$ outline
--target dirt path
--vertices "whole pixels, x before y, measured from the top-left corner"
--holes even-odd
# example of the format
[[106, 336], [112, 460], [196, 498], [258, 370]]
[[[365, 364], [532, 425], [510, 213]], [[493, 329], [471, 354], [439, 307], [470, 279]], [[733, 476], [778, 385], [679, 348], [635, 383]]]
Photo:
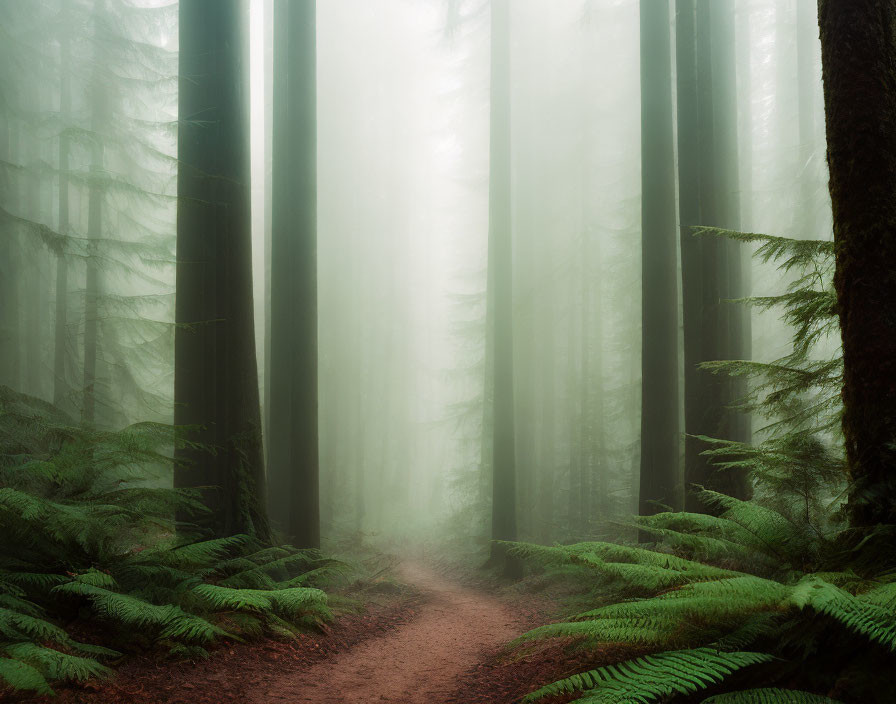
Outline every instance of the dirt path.
[[524, 627], [508, 606], [484, 593], [452, 583], [429, 568], [417, 563], [405, 563], [400, 570], [402, 579], [422, 590], [425, 599], [418, 617], [391, 633], [365, 641], [351, 649], [300, 671], [282, 673], [282, 677], [264, 682], [247, 701], [252, 704], [312, 702], [316, 704], [356, 704], [392, 702], [396, 704], [432, 704], [446, 701], [447, 696], [457, 688], [459, 678], [522, 631]]

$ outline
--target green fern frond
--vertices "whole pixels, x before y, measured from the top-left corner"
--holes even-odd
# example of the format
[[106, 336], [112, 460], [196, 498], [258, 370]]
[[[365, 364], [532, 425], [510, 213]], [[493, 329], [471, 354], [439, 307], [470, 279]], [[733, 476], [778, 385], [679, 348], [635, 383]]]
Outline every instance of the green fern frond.
[[858, 597], [861, 601], [878, 606], [887, 610], [892, 613], [896, 613], [896, 581], [891, 583], [880, 585], [862, 594]]
[[235, 535], [227, 537], [195, 542], [179, 545], [172, 548], [162, 548], [152, 551], [152, 557], [162, 563], [173, 567], [188, 568], [210, 567], [216, 564], [225, 555], [251, 544], [254, 539], [247, 535]]
[[35, 668], [21, 661], [0, 656], [0, 680], [14, 691], [31, 691], [43, 695], [50, 695], [54, 694], [45, 677]]
[[326, 605], [327, 601], [326, 593], [318, 589], [303, 587], [292, 587], [267, 592], [275, 607], [276, 612], [287, 618], [296, 618], [306, 615], [327, 619], [332, 617]]
[[854, 631], [882, 644], [891, 650], [896, 651], [896, 613], [870, 601], [860, 599], [814, 575], [807, 575], [793, 588], [792, 603], [799, 608], [808, 608], [835, 619]]
[[43, 619], [6, 608], [0, 608], [0, 636], [7, 640], [14, 641], [31, 640], [45, 642], [64, 642], [69, 638], [64, 630]]
[[596, 704], [646, 704], [674, 695], [689, 695], [721, 682], [729, 675], [744, 668], [773, 661], [773, 657], [764, 653], [746, 652], [721, 652], [708, 648], [664, 652], [597, 669], [555, 682], [524, 697], [522, 701], [528, 703], [550, 696], [555, 696], [581, 691], [585, 695], [576, 701]]
[[204, 583], [200, 583], [190, 589], [191, 596], [196, 597], [207, 608], [215, 610], [236, 610], [241, 611], [250, 610], [259, 611], [270, 609], [273, 603], [270, 597], [263, 591], [247, 589], [236, 589]]
[[586, 553], [576, 557], [577, 562], [607, 577], [620, 581], [629, 587], [634, 588], [640, 592], [654, 593], [685, 584], [695, 578], [686, 573], [662, 567], [628, 563], [621, 563], [607, 562]]
[[772, 261], [779, 261], [784, 272], [795, 268], [812, 267], [819, 261], [832, 261], [834, 254], [834, 243], [830, 240], [797, 239], [758, 233], [748, 233], [720, 228], [702, 226], [693, 228], [694, 234], [698, 236], [712, 236], [723, 237], [744, 243], [760, 243], [756, 255], [765, 263]]
[[733, 630], [715, 641], [712, 645], [720, 650], [743, 650], [749, 648], [760, 639], [770, 636], [778, 630], [781, 617], [778, 613], [770, 611], [768, 612], [758, 612], [751, 615], [743, 625]]
[[533, 629], [511, 642], [511, 647], [515, 647], [527, 642], [559, 638], [583, 641], [589, 645], [623, 642], [657, 646], [664, 646], [677, 641], [676, 637], [680, 632], [680, 625], [670, 620], [656, 619], [606, 618], [608, 619], [580, 621], [550, 624]]
[[757, 565], [757, 552], [748, 545], [731, 540], [694, 533], [679, 531], [652, 525], [646, 520], [654, 517], [648, 517], [637, 517], [635, 524], [645, 533], [653, 536], [677, 551], [681, 551], [700, 561], [705, 561], [710, 563], [734, 560], [741, 564], [750, 564], [756, 567], [772, 568], [780, 564], [767, 556], [759, 557], [763, 564]]
[[47, 681], [76, 681], [81, 682], [93, 678], [110, 676], [113, 672], [93, 659], [75, 656], [35, 644], [26, 642], [7, 645], [1, 648], [6, 656], [25, 663], [40, 671]]
[[115, 579], [107, 573], [95, 569], [91, 569], [79, 574], [74, 577], [75, 581], [86, 585], [98, 587], [109, 590], [117, 587]]
[[716, 695], [703, 700], [700, 704], [841, 704], [843, 703], [825, 696], [802, 691], [773, 688], [759, 688], [732, 692]]
[[171, 617], [164, 622], [163, 627], [158, 637], [162, 640], [171, 640], [189, 644], [208, 644], [220, 638], [228, 638], [239, 641], [243, 639], [216, 626], [203, 618], [185, 612], [178, 607], [172, 607], [175, 611]]
[[764, 548], [770, 554], [780, 556], [805, 555], [808, 545], [805, 533], [783, 515], [756, 502], [742, 500], [717, 492], [701, 488], [696, 495], [708, 505], [721, 507], [724, 511], [722, 518], [738, 524], [751, 534]]

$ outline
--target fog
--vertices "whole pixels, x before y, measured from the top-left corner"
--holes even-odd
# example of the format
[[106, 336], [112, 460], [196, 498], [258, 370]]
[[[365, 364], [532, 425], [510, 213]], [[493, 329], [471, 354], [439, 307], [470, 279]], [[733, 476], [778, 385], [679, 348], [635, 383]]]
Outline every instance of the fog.
[[[483, 0], [327, 0], [316, 7], [316, 242], [320, 532], [324, 547], [363, 537], [373, 542], [438, 544], [485, 555], [493, 533], [494, 420], [502, 417], [501, 360], [512, 359], [512, 442], [516, 539], [547, 543], [618, 534], [639, 505], [642, 464], [642, 350], [657, 350], [673, 361], [665, 401], [679, 412], [664, 462], [673, 484], [651, 499], [680, 510], [686, 501], [685, 433], [713, 435], [717, 427], [687, 427], [685, 382], [692, 368], [687, 335], [748, 335], [712, 348], [769, 361], [787, 354], [790, 336], [778, 314], [722, 300], [780, 293], [788, 281], [771, 265], [750, 259], [750, 244], [727, 243], [727, 284], [699, 289], [714, 300], [730, 328], [722, 334], [689, 322], [685, 308], [690, 227], [703, 225], [799, 238], [830, 239], [820, 57], [813, 0], [703, 0], [655, 3], [668, 10], [669, 118], [671, 217], [661, 221], [673, 277], [665, 295], [671, 338], [645, 329], [642, 219], [646, 156], [642, 131], [642, 19], [637, 0], [511, 0], [507, 9], [508, 60], [495, 63], [491, 4]], [[178, 112], [178, 4], [160, 0], [1, 0], [0, 10], [0, 385], [43, 399], [80, 421], [111, 429], [142, 421], [174, 423], [176, 331], [215, 322], [175, 318], [179, 191]], [[271, 418], [271, 364], [274, 159], [286, 148], [274, 142], [275, 2], [252, 0], [241, 7], [249, 126], [254, 334], [262, 426], [267, 441]], [[698, 75], [701, 127], [684, 121], [698, 109], [682, 100], [682, 19], [700, 24], [711, 13]], [[702, 160], [711, 141], [715, 170], [700, 173], [697, 213], [713, 212], [713, 223], [681, 217], [695, 182], [682, 178], [684, 164]], [[495, 155], [499, 137], [507, 143], [508, 205], [495, 220]], [[512, 255], [490, 280], [489, 239], [499, 221], [509, 234]], [[724, 426], [733, 433], [759, 435], [769, 419], [754, 415]], [[508, 97], [502, 134], [492, 134], [500, 94]], [[508, 306], [489, 297], [490, 285], [512, 292]], [[499, 336], [512, 329], [512, 346]], [[169, 466], [158, 481], [172, 482]]]

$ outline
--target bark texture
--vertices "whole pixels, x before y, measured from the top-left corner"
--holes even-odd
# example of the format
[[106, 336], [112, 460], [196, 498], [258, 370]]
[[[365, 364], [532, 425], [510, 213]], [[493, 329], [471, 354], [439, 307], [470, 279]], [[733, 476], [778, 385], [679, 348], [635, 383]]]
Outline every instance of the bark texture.
[[835, 282], [844, 354], [843, 427], [849, 471], [852, 479], [848, 508], [854, 525], [863, 526], [896, 522], [896, 342], [896, 315], [893, 304], [896, 293], [896, 3], [891, 0], [820, 0], [819, 12], [828, 153], [836, 258]]

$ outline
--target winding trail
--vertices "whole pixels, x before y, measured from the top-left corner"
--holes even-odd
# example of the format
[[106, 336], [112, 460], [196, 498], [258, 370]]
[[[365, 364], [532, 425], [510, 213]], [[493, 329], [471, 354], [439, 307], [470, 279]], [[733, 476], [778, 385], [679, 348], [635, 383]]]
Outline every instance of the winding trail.
[[345, 704], [387, 703], [402, 704], [437, 704], [443, 702], [456, 688], [460, 677], [474, 669], [485, 657], [496, 652], [525, 628], [507, 605], [487, 594], [454, 583], [420, 563], [404, 563], [400, 569], [402, 579], [418, 588], [424, 596], [419, 615], [393, 632], [363, 642], [351, 649], [300, 671], [285, 672], [278, 678], [262, 683], [249, 700], [250, 704], [284, 703]]

